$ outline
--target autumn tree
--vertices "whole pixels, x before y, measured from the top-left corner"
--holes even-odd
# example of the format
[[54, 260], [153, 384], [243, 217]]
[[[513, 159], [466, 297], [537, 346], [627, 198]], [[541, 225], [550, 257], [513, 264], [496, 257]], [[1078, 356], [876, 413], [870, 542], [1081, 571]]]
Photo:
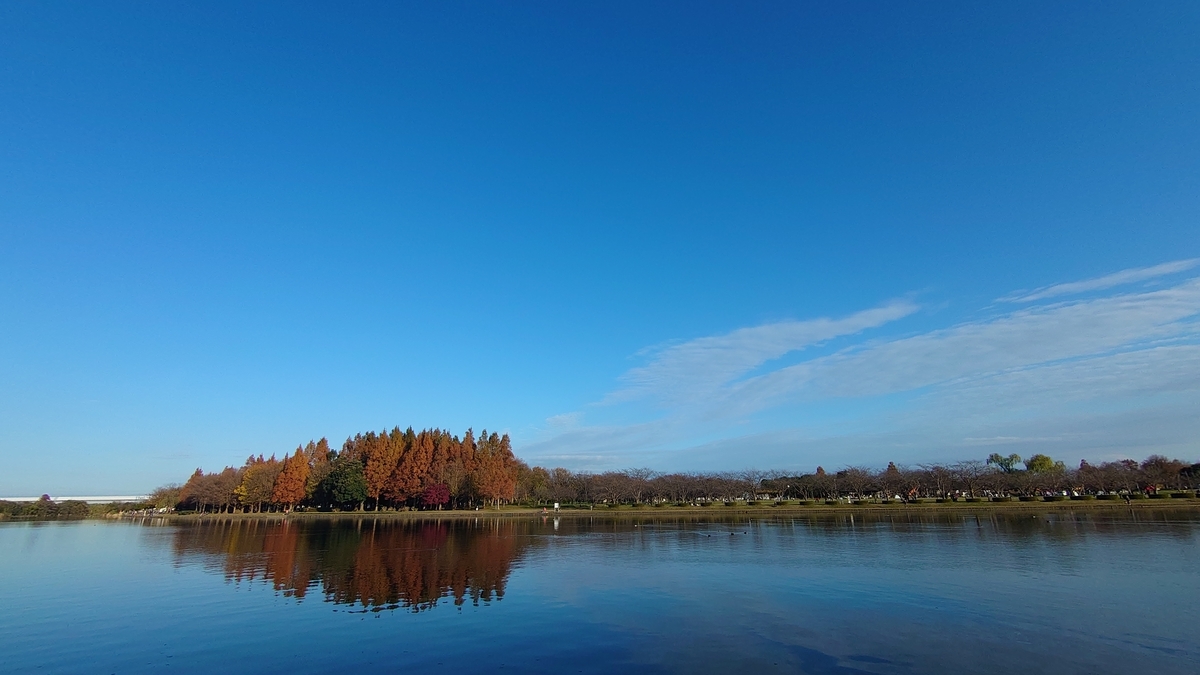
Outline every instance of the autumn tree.
[[397, 450], [397, 457], [385, 482], [382, 494], [389, 500], [395, 503], [402, 503], [418, 495], [420, 486], [420, 468], [416, 466], [410, 456], [416, 443], [417, 437], [411, 426], [401, 433], [397, 426], [389, 436], [389, 441]]
[[308, 458], [299, 446], [296, 451], [290, 458], [286, 454], [282, 463], [282, 467], [276, 479], [271, 500], [283, 507], [285, 511], [289, 512], [306, 497], [309, 468]]
[[507, 434], [500, 436], [494, 432], [489, 437], [485, 429], [481, 434], [476, 453], [477, 465], [475, 483], [480, 495], [498, 508], [502, 500], [511, 500], [514, 496], [516, 479], [515, 458], [512, 453], [510, 440]]
[[366, 482], [368, 497], [375, 502], [375, 511], [380, 509], [380, 498], [400, 460], [404, 447], [392, 439], [400, 434], [397, 427], [391, 435], [383, 432], [377, 436], [370, 432], [362, 441], [363, 447], [364, 477]]
[[257, 458], [253, 457], [248, 458], [241, 475], [241, 479], [234, 491], [239, 504], [252, 508], [256, 512], [261, 511], [264, 503], [271, 502], [276, 478], [280, 472], [281, 464], [273, 455], [265, 461], [260, 454]]
[[408, 452], [402, 460], [400, 468], [401, 479], [404, 483], [407, 492], [413, 496], [419, 495], [426, 485], [432, 482], [430, 472], [434, 459], [436, 447], [436, 432], [432, 430], [423, 430], [415, 436]]
[[178, 503], [197, 510], [200, 505], [200, 495], [202, 487], [201, 485], [205, 479], [205, 475], [201, 468], [197, 468], [194, 472], [180, 489]]

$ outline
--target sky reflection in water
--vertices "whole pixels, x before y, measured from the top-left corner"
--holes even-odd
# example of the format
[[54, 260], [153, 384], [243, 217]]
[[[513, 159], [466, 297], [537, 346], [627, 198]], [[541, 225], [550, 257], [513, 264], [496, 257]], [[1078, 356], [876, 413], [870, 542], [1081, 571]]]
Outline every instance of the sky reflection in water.
[[1126, 670], [1189, 673], [1200, 670], [1195, 624], [1200, 615], [1200, 566], [1196, 565], [1198, 518], [1193, 512], [1156, 512], [924, 517], [821, 516], [769, 519], [672, 518], [389, 521], [366, 518], [291, 523], [234, 521], [181, 525], [94, 522], [0, 525], [2, 671], [9, 672], [318, 672], [420, 668], [476, 672], [719, 672], [731, 669], [802, 673], [1107, 672]]

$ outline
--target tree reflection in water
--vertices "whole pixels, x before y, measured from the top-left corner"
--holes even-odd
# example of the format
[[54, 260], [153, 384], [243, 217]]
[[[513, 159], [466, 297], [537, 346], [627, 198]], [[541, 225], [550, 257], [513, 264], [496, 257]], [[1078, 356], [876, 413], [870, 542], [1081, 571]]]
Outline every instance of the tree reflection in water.
[[517, 535], [515, 523], [499, 520], [395, 521], [357, 520], [287, 521], [213, 520], [179, 528], [172, 543], [178, 564], [198, 560], [206, 567], [237, 583], [262, 581], [273, 585], [276, 591], [300, 601], [318, 586], [326, 601], [359, 607], [365, 612], [404, 608], [416, 612], [434, 607], [443, 598], [453, 598], [454, 605], [487, 603], [502, 599], [509, 574], [529, 540]]
[[[272, 520], [217, 519], [177, 526], [172, 542], [178, 564], [199, 564], [233, 582], [268, 582], [281, 594], [301, 600], [318, 587], [325, 601], [372, 611], [387, 609], [427, 610], [449, 597], [455, 605], [488, 603], [502, 598], [512, 570], [526, 557], [548, 547], [553, 539], [574, 538], [599, 558], [623, 551], [630, 556], [656, 556], [658, 561], [670, 561], [674, 552], [720, 560], [711, 535], [726, 534], [724, 546], [736, 546], [739, 557], [798, 560], [815, 545], [828, 556], [846, 555], [848, 561], [876, 560], [888, 542], [902, 544], [885, 555], [918, 558], [933, 547], [944, 556], [971, 555], [983, 544], [991, 556], [1026, 555], [1033, 565], [1051, 544], [1059, 560], [1069, 560], [1076, 548], [1102, 537], [1128, 536], [1155, 522], [1155, 532], [1189, 541], [1195, 534], [1195, 513], [1158, 510], [1139, 512], [1121, 510], [933, 512], [909, 511], [898, 506], [892, 513], [879, 510], [814, 512], [773, 516], [642, 515], [562, 518], [458, 519], [415, 521], [363, 518]], [[729, 539], [730, 534], [752, 536]]]

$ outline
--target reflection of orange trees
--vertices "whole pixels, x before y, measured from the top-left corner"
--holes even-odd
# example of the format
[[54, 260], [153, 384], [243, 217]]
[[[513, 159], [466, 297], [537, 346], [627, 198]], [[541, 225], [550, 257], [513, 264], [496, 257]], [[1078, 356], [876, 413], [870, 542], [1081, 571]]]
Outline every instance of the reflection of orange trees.
[[226, 521], [180, 528], [174, 543], [176, 554], [182, 561], [199, 555], [218, 556], [213, 562], [229, 580], [269, 582], [280, 593], [302, 599], [310, 588], [319, 585], [327, 601], [372, 609], [407, 608], [417, 611], [435, 606], [441, 598], [451, 597], [457, 606], [469, 600], [474, 604], [502, 598], [507, 578], [527, 539], [515, 536], [515, 524], [501, 521], [400, 522], [392, 523], [369, 521], [307, 523]]

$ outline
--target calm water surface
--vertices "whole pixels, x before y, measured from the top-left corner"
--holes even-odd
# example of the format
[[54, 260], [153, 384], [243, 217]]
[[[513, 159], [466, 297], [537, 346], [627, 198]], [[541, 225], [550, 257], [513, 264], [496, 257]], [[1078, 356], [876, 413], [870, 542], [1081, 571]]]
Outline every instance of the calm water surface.
[[1200, 516], [1192, 512], [1158, 512], [905, 518], [849, 516], [766, 519], [562, 519], [399, 522], [367, 519], [281, 523], [236, 521], [189, 524], [96, 522], [0, 524], [0, 671], [8, 673], [183, 673], [472, 672], [610, 673], [614, 672], [967, 673], [1200, 673]]

